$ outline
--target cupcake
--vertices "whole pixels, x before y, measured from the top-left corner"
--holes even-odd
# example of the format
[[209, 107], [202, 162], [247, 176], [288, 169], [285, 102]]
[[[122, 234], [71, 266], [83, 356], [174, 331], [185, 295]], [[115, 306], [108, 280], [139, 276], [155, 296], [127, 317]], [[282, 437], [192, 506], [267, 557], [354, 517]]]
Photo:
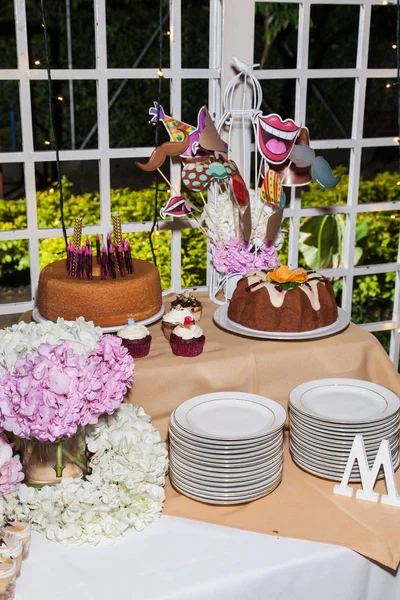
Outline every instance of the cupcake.
[[201, 328], [195, 324], [192, 318], [186, 318], [183, 325], [176, 326], [171, 333], [170, 339], [170, 343], [173, 354], [177, 356], [188, 357], [194, 357], [199, 355], [202, 353], [205, 341], [205, 337]]
[[173, 308], [172, 310], [164, 315], [162, 321], [162, 327], [164, 335], [168, 341], [169, 341], [172, 330], [178, 325], [183, 325], [185, 318], [189, 317], [192, 321], [193, 317], [189, 309], [183, 308]]
[[146, 327], [141, 325], [137, 325], [134, 320], [130, 318], [126, 326], [117, 331], [117, 335], [122, 339], [122, 345], [126, 347], [133, 358], [141, 358], [146, 356], [149, 354], [152, 337]]
[[201, 320], [202, 308], [202, 303], [192, 294], [186, 291], [185, 293], [177, 295], [176, 299], [171, 303], [171, 309], [176, 308], [185, 308], [191, 311], [193, 318], [196, 323]]

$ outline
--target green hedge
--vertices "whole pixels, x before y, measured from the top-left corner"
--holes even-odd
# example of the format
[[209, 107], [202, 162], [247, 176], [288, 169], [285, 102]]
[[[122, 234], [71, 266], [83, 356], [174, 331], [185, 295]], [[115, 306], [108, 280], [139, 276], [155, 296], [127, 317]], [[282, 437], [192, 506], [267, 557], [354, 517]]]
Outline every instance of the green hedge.
[[[368, 235], [357, 244], [362, 247], [363, 253], [360, 264], [373, 264], [396, 262], [399, 236], [399, 217], [388, 212], [359, 214], [358, 222], [367, 221]], [[390, 319], [394, 294], [394, 274], [383, 274], [355, 278], [353, 319], [357, 322]], [[206, 281], [206, 239], [198, 230], [182, 230], [182, 282], [185, 287], [204, 285]], [[154, 197], [154, 189], [135, 191], [124, 188], [111, 190], [111, 207], [113, 212], [120, 212], [123, 222], [152, 221]], [[71, 225], [74, 216], [81, 215], [86, 225], [100, 223], [100, 200], [99, 193], [73, 194], [71, 183], [64, 179], [63, 186], [64, 193], [65, 219], [67, 226]], [[397, 173], [380, 173], [372, 181], [360, 180], [359, 203], [395, 201], [398, 197]], [[27, 240], [0, 242], [0, 278], [20, 270], [24, 272], [30, 267]], [[342, 172], [342, 180], [335, 190], [323, 190], [316, 184], [311, 184], [308, 191], [302, 193], [302, 207], [345, 205], [347, 196], [348, 175]], [[37, 193], [38, 226], [43, 229], [60, 226], [58, 198], [58, 192], [45, 191]], [[0, 230], [24, 229], [27, 225], [25, 200], [0, 200]], [[161, 232], [153, 238], [157, 260], [164, 288], [170, 287], [170, 232]], [[40, 257], [41, 267], [55, 259], [63, 256], [64, 245], [62, 238], [52, 239], [42, 239], [40, 243]], [[134, 257], [152, 260], [147, 233], [128, 234]], [[167, 189], [161, 186], [159, 202], [161, 207], [168, 198]], [[287, 261], [287, 242], [279, 254], [282, 262]]]
[[[182, 280], [185, 287], [204, 285], [206, 280], [206, 240], [198, 230], [182, 230]], [[135, 191], [125, 189], [111, 189], [111, 210], [120, 214], [123, 222], [132, 222], [151, 221], [153, 217], [154, 189]], [[65, 222], [67, 226], [72, 226], [74, 216], [82, 216], [85, 225], [91, 225], [100, 223], [100, 193], [88, 193], [77, 195], [72, 194], [72, 184], [64, 178], [63, 187]], [[0, 242], [0, 279], [10, 275], [16, 271], [24, 271], [29, 268], [29, 259], [28, 242], [24, 240]], [[51, 187], [51, 191], [37, 192], [37, 204], [38, 224], [41, 229], [60, 227], [59, 204], [58, 192]], [[18, 200], [0, 200], [0, 230], [24, 229], [27, 225], [26, 206], [26, 199]], [[167, 231], [159, 231], [153, 237], [153, 243], [164, 289], [170, 287], [170, 265], [171, 233]], [[40, 264], [41, 268], [55, 259], [65, 257], [63, 238], [40, 239]], [[148, 233], [134, 233], [126, 236], [131, 244], [133, 257], [152, 261]], [[169, 197], [166, 187], [160, 186], [159, 205], [162, 206]], [[91, 242], [95, 241], [93, 235]]]

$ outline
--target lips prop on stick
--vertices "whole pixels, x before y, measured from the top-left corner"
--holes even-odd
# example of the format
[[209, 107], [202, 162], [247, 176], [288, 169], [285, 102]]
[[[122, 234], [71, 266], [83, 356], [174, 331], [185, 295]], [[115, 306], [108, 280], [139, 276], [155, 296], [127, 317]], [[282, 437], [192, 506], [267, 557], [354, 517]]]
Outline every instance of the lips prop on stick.
[[274, 113], [266, 116], [257, 115], [256, 119], [257, 125], [257, 135], [258, 147], [261, 154], [267, 161], [268, 163], [279, 164], [283, 163], [288, 157], [293, 147], [301, 128], [291, 119], [284, 120], [277, 114]]
[[174, 196], [169, 199], [165, 207], [161, 208], [160, 213], [161, 218], [164, 219], [168, 216], [179, 217], [185, 217], [189, 216], [194, 212], [198, 212], [198, 209], [183, 196]]

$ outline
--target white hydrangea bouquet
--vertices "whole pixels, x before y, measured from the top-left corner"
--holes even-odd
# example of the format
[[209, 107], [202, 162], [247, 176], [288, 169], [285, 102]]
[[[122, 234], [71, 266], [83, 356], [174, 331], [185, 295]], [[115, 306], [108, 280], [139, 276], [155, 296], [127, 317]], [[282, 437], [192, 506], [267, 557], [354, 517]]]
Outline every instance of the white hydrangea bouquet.
[[84, 543], [97, 544], [106, 538], [114, 539], [133, 526], [139, 532], [160, 516], [165, 496], [164, 487], [168, 462], [166, 445], [162, 442], [159, 432], [150, 424], [150, 419], [140, 407], [124, 404], [112, 415], [103, 417], [96, 424], [87, 428], [86, 438], [89, 451], [93, 453], [90, 463], [92, 472], [85, 480], [68, 478], [63, 479], [59, 485], [46, 486], [39, 490], [22, 484], [14, 491], [5, 495], [0, 501], [0, 523], [13, 519], [20, 521], [29, 521], [34, 529], [46, 535], [49, 540], [66, 543]]

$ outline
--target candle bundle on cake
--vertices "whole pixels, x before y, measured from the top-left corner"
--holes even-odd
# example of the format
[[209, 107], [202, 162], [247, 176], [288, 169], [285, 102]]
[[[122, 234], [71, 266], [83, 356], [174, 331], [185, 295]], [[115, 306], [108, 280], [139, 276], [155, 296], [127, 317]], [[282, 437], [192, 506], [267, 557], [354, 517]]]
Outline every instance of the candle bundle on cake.
[[59, 316], [70, 321], [81, 316], [101, 327], [122, 327], [130, 317], [137, 322], [156, 316], [162, 308], [162, 299], [160, 275], [157, 266], [145, 260], [132, 258], [130, 244], [122, 235], [120, 214], [112, 214], [112, 222], [113, 232], [104, 236], [97, 235], [94, 248], [88, 238], [82, 245], [82, 220], [79, 216], [74, 219], [74, 227], [73, 238], [68, 246], [66, 258], [51, 263], [45, 266], [40, 273], [37, 300], [38, 321], [41, 317], [55, 322]]
[[82, 218], [78, 217], [74, 218], [74, 225], [73, 240], [69, 242], [67, 249], [66, 271], [69, 276], [81, 279], [93, 280], [93, 270], [98, 271], [103, 281], [108, 277], [116, 279], [118, 274], [123, 277], [134, 272], [134, 269], [130, 246], [129, 242], [122, 237], [121, 224], [121, 220], [120, 215], [112, 215], [113, 233], [113, 241], [111, 235], [107, 234], [105, 243], [102, 246], [99, 234], [96, 235], [96, 264], [93, 268], [93, 253], [90, 241], [87, 237], [85, 244], [81, 246], [82, 230]]

